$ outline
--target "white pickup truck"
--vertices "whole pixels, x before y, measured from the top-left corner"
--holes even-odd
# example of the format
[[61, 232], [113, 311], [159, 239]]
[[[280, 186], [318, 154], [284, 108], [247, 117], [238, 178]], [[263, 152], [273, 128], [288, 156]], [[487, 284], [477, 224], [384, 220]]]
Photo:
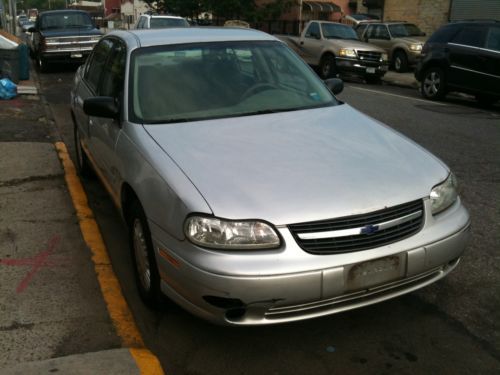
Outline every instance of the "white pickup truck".
[[334, 22], [320, 21], [313, 20], [309, 22], [304, 29], [300, 37], [284, 35], [277, 35], [277, 37], [284, 41], [310, 65], [314, 67], [318, 67], [320, 76], [325, 79], [339, 74], [344, 75], [354, 75], [363, 77], [368, 82], [377, 82], [388, 71], [388, 56], [384, 50], [376, 46], [360, 41], [355, 31], [349, 26]]

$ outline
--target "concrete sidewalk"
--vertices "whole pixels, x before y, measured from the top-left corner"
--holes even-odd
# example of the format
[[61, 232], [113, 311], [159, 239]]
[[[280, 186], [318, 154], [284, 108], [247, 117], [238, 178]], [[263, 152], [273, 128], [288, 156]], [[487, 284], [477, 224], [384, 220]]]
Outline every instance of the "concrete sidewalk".
[[139, 370], [136, 353], [143, 349], [125, 349], [111, 319], [99, 285], [89, 249], [83, 239], [65, 179], [65, 174], [54, 145], [58, 138], [42, 97], [38, 95], [20, 95], [14, 99], [0, 102], [0, 374], [47, 374], [55, 372], [67, 374], [128, 374], [151, 373]]

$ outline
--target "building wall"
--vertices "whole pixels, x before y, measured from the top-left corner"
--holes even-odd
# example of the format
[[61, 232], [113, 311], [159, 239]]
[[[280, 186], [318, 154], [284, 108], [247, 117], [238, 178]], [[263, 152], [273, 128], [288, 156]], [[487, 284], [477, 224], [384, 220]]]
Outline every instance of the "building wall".
[[385, 21], [397, 20], [400, 21], [402, 20], [414, 23], [423, 31], [430, 35], [442, 25], [448, 23], [450, 4], [450, 0], [408, 0], [404, 1], [398, 0], [385, 0], [383, 15]]

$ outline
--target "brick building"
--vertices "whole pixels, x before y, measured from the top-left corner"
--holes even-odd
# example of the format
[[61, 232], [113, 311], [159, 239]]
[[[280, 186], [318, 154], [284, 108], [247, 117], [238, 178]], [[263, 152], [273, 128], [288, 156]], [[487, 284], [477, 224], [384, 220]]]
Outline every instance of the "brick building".
[[500, 20], [500, 0], [392, 0], [357, 0], [356, 10], [361, 13], [370, 13], [380, 16], [384, 21], [398, 20], [402, 20], [414, 23], [429, 35], [442, 25], [454, 20], [467, 19], [495, 19]]

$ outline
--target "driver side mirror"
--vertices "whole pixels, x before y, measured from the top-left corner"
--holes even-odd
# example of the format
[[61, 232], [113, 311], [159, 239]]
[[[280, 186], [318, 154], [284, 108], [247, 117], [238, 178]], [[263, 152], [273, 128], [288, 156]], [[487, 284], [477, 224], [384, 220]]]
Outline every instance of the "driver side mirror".
[[115, 98], [111, 97], [103, 96], [98, 96], [85, 99], [83, 103], [83, 110], [88, 116], [107, 118], [118, 119], [119, 115], [119, 108], [116, 102]]
[[330, 78], [324, 81], [329, 90], [335, 95], [336, 95], [342, 92], [344, 87], [343, 82], [341, 79], [337, 78]]

